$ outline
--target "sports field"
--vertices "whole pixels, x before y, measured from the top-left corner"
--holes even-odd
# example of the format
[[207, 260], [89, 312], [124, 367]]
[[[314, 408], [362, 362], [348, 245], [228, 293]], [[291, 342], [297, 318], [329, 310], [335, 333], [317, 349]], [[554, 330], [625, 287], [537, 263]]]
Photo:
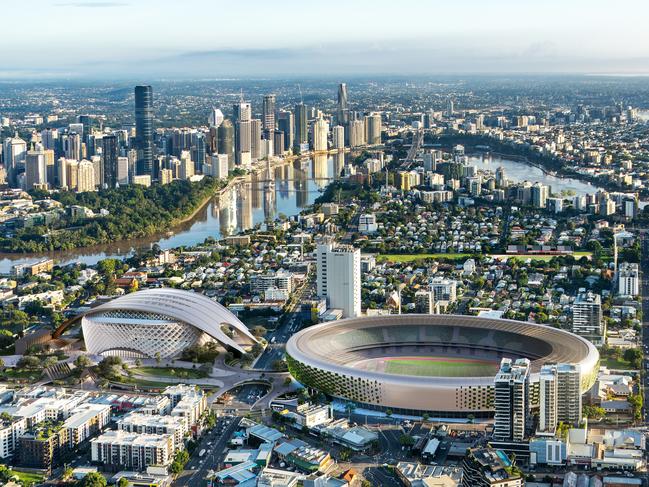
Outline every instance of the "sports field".
[[397, 375], [423, 376], [434, 377], [481, 377], [495, 375], [498, 369], [498, 364], [491, 361], [466, 358], [442, 357], [389, 357], [369, 360], [356, 365], [363, 369]]

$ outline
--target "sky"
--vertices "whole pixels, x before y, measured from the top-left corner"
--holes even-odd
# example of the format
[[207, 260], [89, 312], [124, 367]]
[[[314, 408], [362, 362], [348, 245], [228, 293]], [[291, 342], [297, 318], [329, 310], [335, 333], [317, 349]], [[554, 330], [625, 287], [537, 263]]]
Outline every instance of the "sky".
[[642, 0], [392, 0], [1, 0], [2, 13], [0, 78], [96, 77], [107, 78], [168, 77], [177, 79], [250, 76], [265, 77], [319, 75], [498, 73], [608, 73], [645, 74], [649, 72], [649, 2]]

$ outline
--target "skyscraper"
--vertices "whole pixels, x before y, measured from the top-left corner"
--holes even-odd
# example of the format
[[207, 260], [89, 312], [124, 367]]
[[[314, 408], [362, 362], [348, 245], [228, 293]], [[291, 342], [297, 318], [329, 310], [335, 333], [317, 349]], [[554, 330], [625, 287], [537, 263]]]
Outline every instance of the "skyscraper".
[[153, 167], [153, 95], [151, 86], [135, 86], [135, 112], [136, 132], [135, 147], [137, 152], [136, 175], [150, 175]]
[[103, 177], [103, 181], [100, 181], [100, 185], [106, 184], [108, 188], [115, 188], [118, 182], [118, 138], [114, 135], [107, 135], [102, 138]]
[[327, 151], [328, 149], [328, 142], [329, 125], [323, 118], [318, 118], [313, 125], [312, 144], [312, 150], [316, 152]]
[[213, 108], [210, 113], [209, 120], [208, 119], [211, 128], [212, 127], [218, 128], [224, 120], [224, 116], [221, 110], [217, 108]]
[[275, 130], [276, 104], [276, 97], [273, 93], [268, 95], [264, 96], [263, 100], [262, 115], [263, 130]]
[[300, 148], [304, 144], [308, 143], [307, 120], [306, 107], [304, 103], [300, 103], [295, 106], [295, 134], [294, 143], [295, 147]]
[[47, 169], [45, 159], [45, 155], [43, 147], [41, 144], [37, 144], [34, 150], [27, 151], [25, 162], [25, 175], [24, 184], [26, 190], [30, 190], [36, 185], [43, 185], [47, 183]]
[[292, 112], [288, 111], [280, 111], [278, 118], [278, 129], [284, 133], [284, 145], [283, 150], [286, 151], [290, 150], [293, 146], [294, 136], [295, 132], [294, 123], [294, 117]]
[[572, 309], [572, 331], [577, 334], [588, 337], [592, 340], [598, 337], [602, 337], [604, 332], [602, 316], [601, 295], [588, 292], [582, 289], [574, 301]]
[[251, 160], [251, 104], [242, 101], [234, 105], [233, 110], [234, 125], [235, 161], [237, 165], [248, 166]]
[[373, 113], [365, 118], [365, 124], [366, 136], [367, 144], [372, 145], [376, 145], [381, 144], [381, 128], [382, 124], [381, 115], [378, 113]]
[[330, 239], [317, 245], [317, 290], [319, 297], [328, 299], [328, 307], [342, 309], [344, 317], [358, 317], [361, 313], [360, 250], [348, 245], [337, 245]]
[[234, 155], [234, 128], [231, 121], [226, 119], [221, 124], [218, 129], [218, 153], [228, 155], [228, 163], [230, 168], [232, 170], [235, 162]]
[[349, 121], [349, 117], [348, 96], [347, 87], [346, 83], [340, 83], [338, 90], [338, 105], [337, 118], [338, 124], [342, 125], [346, 125]]
[[556, 364], [546, 365], [541, 368], [539, 379], [539, 431], [553, 434], [559, 422], [569, 425], [576, 425], [580, 422], [582, 414], [581, 385], [581, 374], [579, 364]]
[[261, 158], [261, 150], [262, 128], [262, 121], [259, 119], [252, 119], [250, 122], [251, 156], [251, 160], [257, 160]]
[[495, 390], [494, 395], [495, 419], [493, 438], [499, 441], [522, 441], [525, 437], [529, 419], [529, 385], [530, 363], [529, 359], [519, 359], [514, 362], [508, 358], [502, 358], [500, 368], [494, 379]]

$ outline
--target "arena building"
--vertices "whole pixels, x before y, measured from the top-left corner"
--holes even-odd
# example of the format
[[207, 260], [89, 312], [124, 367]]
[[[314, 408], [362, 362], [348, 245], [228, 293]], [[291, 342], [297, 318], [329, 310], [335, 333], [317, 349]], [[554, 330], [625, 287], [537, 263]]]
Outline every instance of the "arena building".
[[245, 346], [251, 345], [257, 342], [246, 326], [233, 314], [218, 303], [199, 293], [166, 288], [139, 291], [124, 295], [90, 310], [82, 316], [82, 330], [87, 351], [92, 354], [111, 355], [134, 358], [154, 358], [159, 353], [161, 358], [171, 358], [179, 356], [186, 348], [214, 340], [229, 350], [241, 353], [245, 352]]
[[547, 326], [510, 320], [453, 315], [418, 315], [408, 314], [349, 319], [321, 324], [302, 330], [289, 340], [286, 351], [289, 370], [297, 381], [331, 396], [353, 402], [367, 408], [386, 409], [405, 414], [427, 413], [447, 417], [473, 415], [477, 417], [488, 417], [493, 414], [493, 382], [502, 357], [531, 359], [532, 406], [538, 402], [538, 381], [540, 368], [547, 363], [571, 363], [580, 365], [582, 391], [589, 389], [595, 381], [600, 355], [590, 342], [574, 334]]

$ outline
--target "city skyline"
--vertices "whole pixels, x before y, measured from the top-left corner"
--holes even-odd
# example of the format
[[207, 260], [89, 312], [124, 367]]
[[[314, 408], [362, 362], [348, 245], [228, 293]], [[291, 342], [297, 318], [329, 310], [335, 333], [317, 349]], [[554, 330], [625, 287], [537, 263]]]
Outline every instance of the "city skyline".
[[[282, 10], [258, 1], [228, 5], [200, 0], [189, 0], [180, 11], [169, 1], [134, 0], [112, 1], [87, 0], [69, 1], [37, 0], [30, 2], [40, 14], [30, 18], [31, 36], [22, 35], [24, 25], [20, 22], [6, 23], [5, 38], [7, 47], [0, 79], [41, 78], [134, 78], [138, 77], [203, 78], [226, 76], [256, 76], [260, 77], [338, 74], [555, 73], [645, 74], [649, 56], [648, 37], [640, 23], [629, 21], [629, 11], [636, 18], [647, 17], [649, 6], [636, 0], [627, 3], [627, 8], [611, 8], [609, 3], [577, 1], [565, 4], [553, 0], [540, 9], [506, 0], [486, 4], [472, 0], [460, 6], [431, 2], [426, 5], [402, 5], [397, 7], [383, 0], [371, 3], [363, 0], [348, 5], [338, 0], [306, 7], [292, 0], [284, 4]], [[21, 18], [23, 5], [5, 5], [6, 18]], [[74, 25], [74, 29], [57, 29], [56, 42], [51, 41], [52, 25]], [[177, 12], [172, 16], [166, 15], [171, 8]]]

